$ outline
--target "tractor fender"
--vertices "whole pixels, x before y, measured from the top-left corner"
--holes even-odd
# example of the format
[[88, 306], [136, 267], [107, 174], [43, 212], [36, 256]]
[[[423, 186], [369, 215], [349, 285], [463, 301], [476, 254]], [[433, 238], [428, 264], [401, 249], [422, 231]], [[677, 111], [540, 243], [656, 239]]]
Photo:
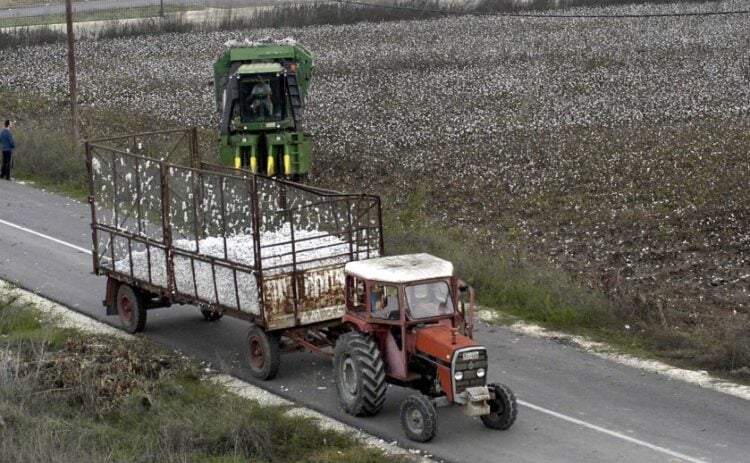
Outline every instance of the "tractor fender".
[[371, 334], [373, 330], [373, 326], [371, 324], [364, 320], [354, 316], [346, 312], [342, 317], [342, 323], [347, 331], [357, 331], [368, 334]]

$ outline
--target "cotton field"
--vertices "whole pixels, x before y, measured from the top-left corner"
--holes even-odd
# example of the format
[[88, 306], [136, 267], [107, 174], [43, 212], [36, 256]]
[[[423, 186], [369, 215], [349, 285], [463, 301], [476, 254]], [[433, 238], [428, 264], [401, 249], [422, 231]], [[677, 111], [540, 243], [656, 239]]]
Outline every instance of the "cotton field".
[[[416, 192], [426, 197], [424, 212], [440, 227], [464, 227], [496, 247], [520, 247], [615, 295], [635, 299], [664, 313], [664, 323], [679, 327], [698, 326], [747, 314], [750, 307], [750, 192], [750, 15], [633, 18], [529, 18], [462, 16], [431, 20], [314, 27], [298, 29], [179, 34], [78, 42], [80, 102], [84, 105], [103, 105], [162, 117], [166, 125], [217, 125], [211, 85], [212, 65], [229, 39], [292, 36], [314, 53], [316, 66], [307, 105], [306, 128], [314, 135], [314, 180], [323, 186], [381, 194], [396, 208]], [[7, 51], [5, 62], [23, 63], [0, 75], [0, 86], [64, 96], [68, 88], [64, 44]], [[748, 10], [750, 0], [569, 10], [562, 14], [621, 14]]]

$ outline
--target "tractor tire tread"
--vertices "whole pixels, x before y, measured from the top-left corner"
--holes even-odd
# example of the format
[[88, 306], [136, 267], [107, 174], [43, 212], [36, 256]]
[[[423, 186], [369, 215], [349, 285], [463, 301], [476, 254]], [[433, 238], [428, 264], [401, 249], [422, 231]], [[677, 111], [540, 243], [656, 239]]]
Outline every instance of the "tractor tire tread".
[[[400, 420], [403, 431], [410, 440], [423, 443], [432, 440], [435, 436], [437, 432], [437, 412], [434, 405], [428, 397], [423, 395], [411, 395], [401, 405], [399, 412]], [[422, 429], [414, 430], [408, 425], [409, 417], [409, 410], [412, 408], [418, 410], [422, 418]]]
[[361, 378], [360, 399], [351, 404], [341, 402], [347, 412], [356, 416], [371, 416], [380, 412], [385, 401], [386, 386], [385, 375], [385, 369], [379, 349], [373, 340], [358, 332], [345, 333], [340, 337], [337, 346], [341, 343], [339, 350], [347, 349], [352, 357], [356, 358], [360, 367]]
[[508, 386], [500, 383], [493, 383], [486, 385], [493, 390], [494, 397], [491, 401], [500, 401], [503, 408], [503, 413], [486, 415], [480, 417], [485, 426], [492, 429], [501, 430], [506, 430], [510, 428], [516, 420], [518, 412], [517, 402], [513, 392]]

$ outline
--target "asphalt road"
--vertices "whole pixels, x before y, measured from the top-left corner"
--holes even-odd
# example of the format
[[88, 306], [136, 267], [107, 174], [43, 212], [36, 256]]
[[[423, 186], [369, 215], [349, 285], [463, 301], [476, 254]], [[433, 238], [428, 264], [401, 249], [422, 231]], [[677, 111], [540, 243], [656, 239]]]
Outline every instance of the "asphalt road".
[[[611, 362], [556, 342], [523, 336], [499, 327], [480, 326], [475, 337], [488, 348], [490, 356], [489, 381], [506, 383], [515, 391], [521, 405], [517, 422], [508, 432], [485, 429], [479, 420], [467, 417], [455, 408], [439, 409], [439, 431], [433, 442], [416, 446], [404, 438], [398, 420], [398, 406], [410, 391], [390, 386], [384, 410], [374, 418], [353, 418], [340, 411], [329, 360], [307, 353], [284, 355], [278, 378], [269, 382], [259, 382], [250, 377], [241, 355], [247, 323], [226, 317], [218, 322], [205, 322], [196, 307], [180, 306], [149, 311], [145, 337], [218, 366], [227, 365], [236, 376], [367, 431], [390, 442], [395, 441], [452, 462], [500, 462], [746, 462], [750, 461], [750, 401]], [[101, 302], [104, 295], [105, 279], [91, 274], [89, 206], [14, 182], [0, 181], [0, 278], [111, 324], [117, 324], [117, 317], [106, 317]]]

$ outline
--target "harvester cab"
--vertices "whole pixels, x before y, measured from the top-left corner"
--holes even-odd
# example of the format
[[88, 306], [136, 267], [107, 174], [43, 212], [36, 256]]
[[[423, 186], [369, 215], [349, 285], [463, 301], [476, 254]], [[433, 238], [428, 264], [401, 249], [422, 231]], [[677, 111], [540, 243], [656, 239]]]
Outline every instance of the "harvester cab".
[[308, 173], [310, 164], [309, 142], [302, 129], [304, 100], [312, 73], [312, 57], [306, 49], [290, 40], [283, 41], [227, 42], [229, 49], [214, 64], [216, 104], [220, 115], [221, 157], [223, 164], [265, 175], [281, 177], [297, 181], [304, 179]]
[[[412, 254], [349, 262], [345, 268], [345, 286], [346, 310], [342, 320], [350, 330], [338, 339], [334, 351], [334, 364], [337, 388], [343, 409], [352, 415], [373, 415], [379, 412], [385, 399], [385, 382], [418, 390], [422, 394], [410, 396], [401, 406], [401, 422], [407, 437], [423, 443], [433, 438], [437, 429], [437, 407], [457, 404], [470, 416], [479, 416], [486, 426], [495, 429], [507, 429], [514, 423], [517, 413], [515, 396], [506, 385], [487, 383], [488, 361], [486, 349], [472, 339], [474, 291], [454, 277], [452, 263], [427, 254]], [[467, 295], [470, 300], [468, 309], [465, 302]]]

